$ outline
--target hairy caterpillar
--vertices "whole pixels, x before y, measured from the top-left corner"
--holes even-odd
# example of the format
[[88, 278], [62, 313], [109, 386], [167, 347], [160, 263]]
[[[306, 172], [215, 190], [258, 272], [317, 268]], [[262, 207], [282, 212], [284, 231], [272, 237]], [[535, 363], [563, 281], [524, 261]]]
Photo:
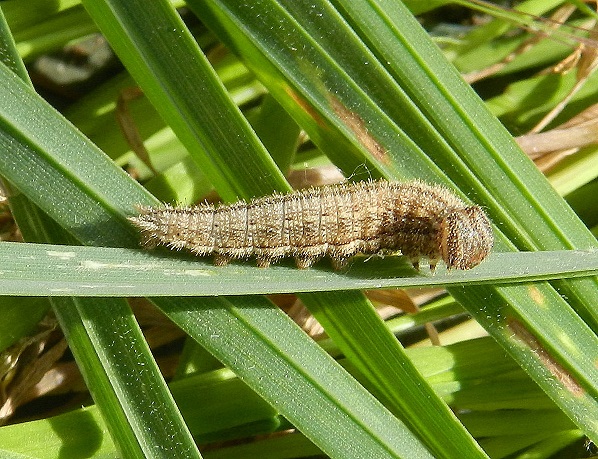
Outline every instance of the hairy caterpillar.
[[140, 215], [128, 219], [142, 231], [144, 245], [151, 248], [159, 243], [175, 249], [186, 249], [200, 256], [214, 254], [215, 265], [224, 265], [233, 259], [256, 257], [258, 266], [265, 267], [283, 257], [294, 256], [298, 268], [307, 268], [326, 254], [331, 257], [335, 270], [342, 268], [349, 258], [359, 253], [367, 254], [400, 253], [410, 258], [417, 269], [420, 257], [427, 257], [432, 269], [441, 258], [449, 268], [469, 269], [479, 264], [489, 253], [494, 242], [489, 219], [479, 206], [468, 206], [448, 190], [440, 186], [432, 186], [419, 181], [401, 183], [381, 180], [316, 187], [283, 195], [278, 194], [232, 204], [215, 206], [207, 204], [191, 207], [177, 208], [166, 206], [162, 208], [139, 207]]

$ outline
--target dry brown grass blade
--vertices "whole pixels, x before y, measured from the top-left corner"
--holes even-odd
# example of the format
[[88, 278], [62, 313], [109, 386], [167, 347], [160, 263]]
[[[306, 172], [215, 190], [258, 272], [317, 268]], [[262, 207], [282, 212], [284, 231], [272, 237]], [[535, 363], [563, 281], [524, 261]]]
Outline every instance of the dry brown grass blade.
[[116, 119], [125, 139], [131, 148], [135, 153], [153, 173], [157, 175], [157, 172], [151, 162], [150, 156], [147, 150], [131, 114], [128, 107], [130, 102], [144, 96], [142, 90], [138, 87], [130, 87], [122, 90], [119, 95], [115, 112]]
[[5, 424], [11, 417], [17, 408], [35, 398], [32, 389], [36, 386], [46, 373], [63, 355], [67, 347], [66, 340], [57, 337], [56, 322], [52, 319], [47, 318], [39, 324], [39, 331], [34, 335], [23, 339], [2, 353], [2, 404], [0, 408], [0, 424]]
[[[468, 83], [472, 84], [476, 82], [489, 77], [497, 73], [516, 58], [530, 50], [537, 44], [547, 37], [547, 33], [537, 33], [526, 40], [513, 51], [506, 56], [500, 61], [486, 68], [468, 73], [462, 76]], [[577, 8], [572, 5], [564, 5], [553, 14], [548, 21], [548, 25], [549, 29], [556, 29], [564, 23]]]
[[342, 182], [346, 180], [339, 169], [332, 164], [313, 168], [296, 169], [290, 171], [287, 177], [288, 180], [293, 189], [299, 189], [308, 188], [312, 186], [319, 186], [330, 185]]
[[[577, 81], [566, 96], [547, 114], [543, 118], [540, 122], [530, 130], [530, 133], [537, 133], [541, 131], [561, 113], [564, 108], [585, 84], [591, 75], [595, 72], [598, 67], [598, 47], [594, 46], [590, 46], [585, 42], [580, 42], [573, 54], [552, 68], [552, 72], [558, 72], [569, 71], [573, 62], [577, 70]], [[589, 31], [589, 39], [595, 42], [598, 40], [598, 30], [595, 21], [592, 27]]]
[[515, 138], [518, 144], [536, 163], [540, 170], [545, 172], [567, 157], [577, 152], [583, 147], [594, 144], [598, 144], [598, 104], [594, 104], [567, 122], [554, 129], [540, 133], [528, 134]]

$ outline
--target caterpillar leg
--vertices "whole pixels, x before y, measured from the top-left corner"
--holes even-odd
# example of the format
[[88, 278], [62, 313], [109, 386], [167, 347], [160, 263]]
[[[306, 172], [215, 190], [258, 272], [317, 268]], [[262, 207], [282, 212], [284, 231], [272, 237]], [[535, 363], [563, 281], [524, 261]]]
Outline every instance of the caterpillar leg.
[[260, 257], [258, 256], [256, 260], [256, 263], [259, 268], [268, 268], [270, 265], [272, 260], [270, 258], [266, 257]]
[[362, 246], [357, 242], [346, 243], [348, 244], [335, 245], [329, 246], [328, 253], [331, 259], [333, 268], [336, 270], [340, 270], [345, 268], [348, 264], [348, 260], [362, 250]]
[[140, 245], [146, 249], [151, 250], [151, 249], [155, 249], [158, 245], [158, 240], [152, 235], [145, 232], [141, 233]]
[[417, 271], [419, 271], [419, 257], [410, 257], [410, 260], [412, 264], [414, 269]]
[[312, 266], [320, 257], [311, 256], [307, 255], [300, 255], [295, 257], [295, 260], [297, 268], [302, 269], [306, 269]]
[[230, 262], [232, 258], [228, 256], [222, 254], [216, 253], [214, 256], [213, 262], [215, 266], [225, 266]]
[[348, 261], [350, 257], [336, 256], [335, 256], [331, 258], [332, 264], [334, 270], [340, 270], [344, 269], [348, 265]]
[[309, 247], [300, 248], [299, 250], [295, 251], [294, 255], [296, 266], [300, 269], [306, 269], [310, 267], [320, 259], [327, 250], [327, 244], [322, 244]]
[[252, 249], [253, 254], [256, 258], [257, 266], [261, 268], [267, 268], [272, 264], [278, 262], [282, 258], [288, 255], [288, 254], [284, 247], [256, 247]]

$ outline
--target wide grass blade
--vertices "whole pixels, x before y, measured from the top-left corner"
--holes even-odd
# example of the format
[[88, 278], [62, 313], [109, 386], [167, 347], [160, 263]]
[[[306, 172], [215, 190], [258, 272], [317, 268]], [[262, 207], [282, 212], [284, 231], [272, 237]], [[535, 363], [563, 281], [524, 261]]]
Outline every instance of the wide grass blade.
[[347, 270], [334, 272], [326, 262], [307, 270], [297, 270], [290, 262], [264, 269], [256, 268], [251, 261], [234, 263], [225, 267], [215, 266], [208, 260], [181, 253], [154, 253], [137, 249], [130, 249], [7, 243], [0, 244], [0, 264], [3, 268], [0, 280], [0, 295], [92, 296], [197, 296], [242, 295], [393, 288], [490, 284], [515, 284], [557, 278], [595, 275], [598, 271], [598, 251], [566, 251], [492, 254], [483, 264], [473, 270], [466, 271], [438, 269], [434, 274], [427, 269], [416, 271], [405, 258], [355, 259]]

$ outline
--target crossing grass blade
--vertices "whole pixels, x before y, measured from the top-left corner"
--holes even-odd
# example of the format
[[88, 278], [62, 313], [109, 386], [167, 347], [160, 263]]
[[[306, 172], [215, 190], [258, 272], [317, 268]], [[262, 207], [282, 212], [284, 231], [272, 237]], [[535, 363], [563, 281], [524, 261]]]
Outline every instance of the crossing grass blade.
[[255, 267], [253, 260], [241, 261], [224, 267], [216, 266], [208, 259], [177, 252], [151, 252], [139, 249], [129, 249], [13, 243], [0, 244], [0, 264], [3, 268], [0, 280], [0, 295], [36, 296], [40, 295], [55, 296], [190, 296], [243, 295], [414, 287], [515, 284], [558, 278], [591, 276], [598, 272], [598, 251], [512, 252], [492, 254], [480, 267], [466, 271], [438, 269], [433, 274], [426, 268], [416, 272], [407, 259], [399, 257], [367, 260], [363, 257], [356, 258], [345, 271], [333, 271], [328, 263], [323, 262], [307, 270], [298, 270], [291, 261], [265, 269]]

